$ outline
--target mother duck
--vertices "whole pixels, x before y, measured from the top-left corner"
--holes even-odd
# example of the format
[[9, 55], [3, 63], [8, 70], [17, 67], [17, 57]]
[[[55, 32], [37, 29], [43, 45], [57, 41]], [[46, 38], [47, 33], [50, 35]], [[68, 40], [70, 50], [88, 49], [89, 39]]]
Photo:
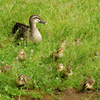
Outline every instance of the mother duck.
[[40, 23], [47, 24], [47, 23], [41, 20], [39, 16], [34, 14], [35, 15], [30, 16], [29, 21], [30, 26], [25, 25], [21, 23], [17, 22], [15, 24], [13, 27], [13, 33], [15, 34], [16, 33], [17, 34], [16, 39], [16, 40], [21, 39], [22, 39], [26, 40], [26, 44], [27, 44], [27, 39], [29, 36], [29, 40], [30, 40], [35, 43], [40, 42], [42, 42], [42, 37], [39, 31], [36, 26], [36, 23]]

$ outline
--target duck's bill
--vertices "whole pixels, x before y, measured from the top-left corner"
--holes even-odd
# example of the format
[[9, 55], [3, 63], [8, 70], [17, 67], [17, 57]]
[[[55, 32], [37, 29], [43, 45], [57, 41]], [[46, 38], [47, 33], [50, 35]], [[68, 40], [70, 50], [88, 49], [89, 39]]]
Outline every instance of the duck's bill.
[[40, 19], [39, 23], [47, 24], [47, 23], [41, 20]]

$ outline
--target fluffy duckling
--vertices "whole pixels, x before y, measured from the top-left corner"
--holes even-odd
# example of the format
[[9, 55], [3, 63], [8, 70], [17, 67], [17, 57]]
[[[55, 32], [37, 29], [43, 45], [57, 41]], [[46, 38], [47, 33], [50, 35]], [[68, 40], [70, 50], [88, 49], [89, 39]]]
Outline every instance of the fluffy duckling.
[[69, 76], [71, 76], [73, 74], [72, 69], [70, 66], [68, 68], [67, 66], [67, 71]]
[[90, 76], [89, 76], [85, 79], [84, 83], [83, 88], [83, 90], [90, 90], [95, 83], [94, 79]]
[[72, 44], [78, 46], [82, 46], [82, 41], [81, 43], [79, 38], [77, 38], [77, 40], [76, 38]]
[[1, 42], [0, 44], [0, 48], [3, 48], [3, 44]]
[[65, 69], [62, 63], [58, 64], [56, 64], [55, 69], [56, 67], [57, 71], [61, 72], [61, 71], [65, 70]]
[[17, 87], [18, 85], [20, 87], [26, 85], [28, 82], [30, 78], [26, 77], [28, 76], [23, 76], [21, 73], [16, 80]]
[[57, 66], [55, 66], [58, 72], [59, 71], [63, 77], [67, 77], [72, 75], [72, 73], [73, 75], [72, 70], [70, 66], [66, 68], [64, 67], [62, 63], [58, 64], [55, 65]]
[[99, 57], [99, 52], [96, 50], [95, 50], [89, 54], [89, 57], [93, 58], [92, 59], [92, 61], [94, 61], [96, 60], [94, 59]]
[[27, 58], [27, 54], [25, 53], [23, 49], [20, 49], [17, 55], [17, 59], [20, 61], [22, 61], [26, 59]]
[[61, 47], [57, 49], [57, 52], [52, 53], [51, 57], [56, 59], [54, 60], [56, 61], [62, 57], [63, 55], [63, 47], [62, 49]]
[[3, 72], [4, 73], [11, 70], [12, 68], [12, 66], [6, 65], [1, 67], [0, 68], [0, 73]]
[[96, 49], [94, 52], [95, 57], [97, 58], [99, 55], [99, 53]]
[[99, 55], [99, 52], [97, 50], [93, 50], [95, 51], [91, 52], [89, 56], [92, 57], [94, 57], [95, 55], [96, 59]]
[[64, 49], [66, 49], [68, 45], [66, 44], [65, 40], [62, 40], [60, 44], [60, 47]]
[[68, 67], [64, 70], [62, 71], [63, 73], [63, 77], [67, 77], [72, 75], [73, 74], [72, 69], [70, 66]]

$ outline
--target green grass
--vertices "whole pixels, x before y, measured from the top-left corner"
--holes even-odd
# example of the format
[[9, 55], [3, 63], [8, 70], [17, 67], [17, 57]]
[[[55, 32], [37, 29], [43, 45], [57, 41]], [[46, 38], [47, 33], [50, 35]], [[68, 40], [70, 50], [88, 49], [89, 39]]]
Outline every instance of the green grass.
[[[23, 89], [18, 89], [16, 85], [15, 81], [19, 74], [21, 74], [32, 77], [32, 83], [26, 86], [27, 88], [36, 89], [43, 91], [45, 93], [52, 93], [54, 89], [58, 87], [63, 90], [64, 89], [70, 87], [76, 87], [79, 91], [81, 87], [80, 85], [88, 75], [92, 76], [96, 82], [93, 88], [99, 91], [100, 87], [100, 57], [96, 58], [93, 62], [91, 57], [89, 57], [89, 54], [95, 50], [99, 51], [100, 53], [100, 43], [99, 45], [100, 39], [100, 1], [98, 0], [25, 0], [16, 0], [18, 1], [12, 0], [3, 0], [1, 1], [0, 2], [0, 17], [0, 43], [3, 47], [4, 48], [0, 48], [0, 66], [6, 65], [10, 65], [13, 66], [12, 72], [3, 74], [4, 73], [0, 74], [0, 97], [2, 97], [2, 100], [6, 99], [9, 100], [14, 100], [14, 97], [25, 95], [26, 95], [25, 91], [27, 90]], [[36, 46], [31, 43], [30, 44], [29, 42], [27, 47], [23, 45], [16, 46], [13, 42], [14, 38], [12, 35], [12, 28], [14, 24], [14, 22], [20, 22], [29, 25], [29, 17], [33, 14], [38, 14], [41, 18], [43, 20], [48, 23], [47, 25], [37, 24], [38, 30], [39, 28], [41, 35], [42, 33], [43, 42], [40, 44]], [[59, 74], [55, 71], [54, 66], [55, 68], [55, 62], [51, 60], [50, 59], [49, 57], [52, 52], [56, 51], [56, 50], [59, 46], [61, 40], [65, 40], [68, 45], [68, 47], [66, 51], [64, 51], [64, 56], [61, 60], [61, 62], [65, 65], [69, 65], [72, 67], [73, 75], [68, 79], [64, 79], [63, 82]], [[20, 49], [24, 49], [28, 56], [27, 60], [23, 62], [20, 62], [16, 60], [16, 55], [19, 50]], [[80, 38], [83, 44], [81, 47], [71, 45], [76, 38]], [[33, 50], [33, 52], [32, 53], [29, 51]], [[33, 84], [35, 80], [36, 84]], [[58, 80], [55, 78], [59, 78]], [[4, 64], [1, 63], [4, 62]]]

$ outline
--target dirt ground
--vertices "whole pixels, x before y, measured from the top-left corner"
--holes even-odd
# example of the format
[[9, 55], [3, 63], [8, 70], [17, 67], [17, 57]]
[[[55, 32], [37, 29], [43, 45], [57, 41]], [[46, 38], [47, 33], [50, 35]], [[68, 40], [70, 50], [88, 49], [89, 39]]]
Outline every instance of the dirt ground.
[[15, 98], [15, 100], [93, 100], [98, 97], [99, 92], [92, 91], [88, 92], [80, 92], [75, 89], [69, 88], [68, 89], [60, 93], [59, 92], [55, 92], [55, 94], [53, 94], [43, 95], [43, 98], [41, 99], [35, 99], [31, 97], [25, 97], [27, 96], [22, 97], [19, 99], [20, 98]]

